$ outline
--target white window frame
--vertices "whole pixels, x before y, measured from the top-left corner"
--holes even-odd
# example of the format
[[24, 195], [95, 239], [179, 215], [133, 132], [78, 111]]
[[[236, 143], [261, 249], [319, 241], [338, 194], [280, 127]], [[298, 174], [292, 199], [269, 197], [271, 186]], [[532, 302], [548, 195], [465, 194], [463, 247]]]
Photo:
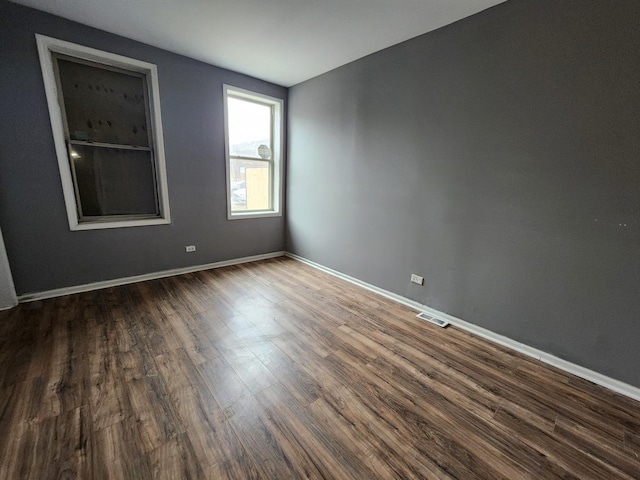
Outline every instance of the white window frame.
[[[226, 171], [227, 216], [229, 220], [283, 216], [283, 154], [284, 132], [284, 100], [229, 85], [223, 84], [224, 119]], [[272, 208], [268, 210], [243, 212], [244, 211], [232, 211], [231, 198], [231, 161], [229, 136], [228, 119], [228, 97], [248, 100], [272, 106], [272, 127], [273, 137], [272, 141], [273, 169], [271, 181], [271, 202]]]
[[[158, 78], [156, 65], [127, 57], [83, 46], [38, 34], [36, 34], [37, 43], [53, 135], [60, 173], [69, 226], [72, 231], [156, 225], [171, 223], [163, 136], [162, 129]], [[80, 222], [72, 172], [65, 137], [62, 114], [52, 55], [55, 53], [62, 54], [88, 61], [144, 74], [147, 81], [150, 124], [154, 159], [156, 170], [156, 183], [159, 211], [159, 216], [152, 218], [131, 218], [95, 220]]]

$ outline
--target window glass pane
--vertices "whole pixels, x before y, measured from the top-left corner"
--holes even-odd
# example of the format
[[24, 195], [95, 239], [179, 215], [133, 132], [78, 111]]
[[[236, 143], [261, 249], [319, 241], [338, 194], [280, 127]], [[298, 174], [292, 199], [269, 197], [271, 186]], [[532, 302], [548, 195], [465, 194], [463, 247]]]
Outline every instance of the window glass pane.
[[142, 151], [72, 145], [70, 154], [76, 174], [77, 191], [81, 206], [82, 216], [133, 215], [157, 216], [159, 212], [155, 196], [155, 185], [151, 154], [149, 151]]
[[270, 159], [272, 155], [271, 134], [271, 106], [260, 104], [231, 97], [228, 97], [228, 108], [229, 152], [231, 156], [241, 156], [257, 158]]
[[144, 77], [119, 72], [58, 58], [57, 61], [70, 139], [75, 140], [126, 145], [149, 146], [149, 140], [144, 93], [146, 87]]
[[231, 199], [232, 211], [246, 211], [267, 210], [271, 208], [271, 196], [270, 185], [271, 171], [270, 162], [235, 159], [231, 159]]

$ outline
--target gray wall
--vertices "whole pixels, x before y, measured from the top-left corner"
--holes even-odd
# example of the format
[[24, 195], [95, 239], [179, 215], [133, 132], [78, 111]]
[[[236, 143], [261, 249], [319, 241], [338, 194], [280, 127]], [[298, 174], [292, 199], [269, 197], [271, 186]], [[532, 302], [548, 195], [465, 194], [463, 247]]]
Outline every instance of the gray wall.
[[[284, 246], [284, 222], [283, 217], [227, 221], [226, 216], [226, 200], [222, 84], [226, 83], [286, 100], [286, 89], [24, 7], [0, 0], [0, 88], [3, 96], [0, 105], [0, 220], [17, 291], [21, 294], [51, 289], [282, 250]], [[91, 231], [71, 232], [68, 226], [35, 39], [35, 32], [153, 63], [158, 67], [172, 225]], [[184, 245], [197, 245], [197, 252], [185, 254]]]
[[[289, 143], [287, 249], [314, 261], [527, 344], [640, 387], [640, 3], [636, 0], [597, 1], [511, 0], [485, 12], [375, 54], [293, 87], [289, 93]], [[426, 276], [424, 288], [409, 282], [411, 272]]]

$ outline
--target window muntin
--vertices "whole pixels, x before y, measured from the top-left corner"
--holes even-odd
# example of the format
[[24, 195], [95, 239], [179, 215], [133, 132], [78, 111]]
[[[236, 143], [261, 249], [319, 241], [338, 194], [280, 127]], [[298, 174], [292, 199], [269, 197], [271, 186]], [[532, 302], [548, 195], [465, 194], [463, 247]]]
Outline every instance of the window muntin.
[[281, 175], [282, 163], [281, 159], [282, 127], [282, 100], [230, 87], [225, 85], [225, 119], [227, 167], [228, 218], [243, 218], [260, 216], [281, 215]]
[[170, 223], [156, 67], [148, 63], [37, 35], [40, 58], [70, 226], [72, 230], [124, 227]]

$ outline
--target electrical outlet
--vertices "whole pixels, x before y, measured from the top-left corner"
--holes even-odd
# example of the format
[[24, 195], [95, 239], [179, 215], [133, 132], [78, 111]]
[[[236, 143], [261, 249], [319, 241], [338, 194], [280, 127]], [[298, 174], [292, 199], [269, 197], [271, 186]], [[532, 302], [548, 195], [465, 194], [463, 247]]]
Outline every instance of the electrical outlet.
[[196, 251], [196, 246], [194, 245], [189, 245], [185, 247], [185, 249], [187, 253], [194, 252]]
[[415, 283], [419, 285], [423, 285], [424, 283], [424, 278], [421, 276], [414, 274], [412, 274], [411, 277], [411, 282]]

